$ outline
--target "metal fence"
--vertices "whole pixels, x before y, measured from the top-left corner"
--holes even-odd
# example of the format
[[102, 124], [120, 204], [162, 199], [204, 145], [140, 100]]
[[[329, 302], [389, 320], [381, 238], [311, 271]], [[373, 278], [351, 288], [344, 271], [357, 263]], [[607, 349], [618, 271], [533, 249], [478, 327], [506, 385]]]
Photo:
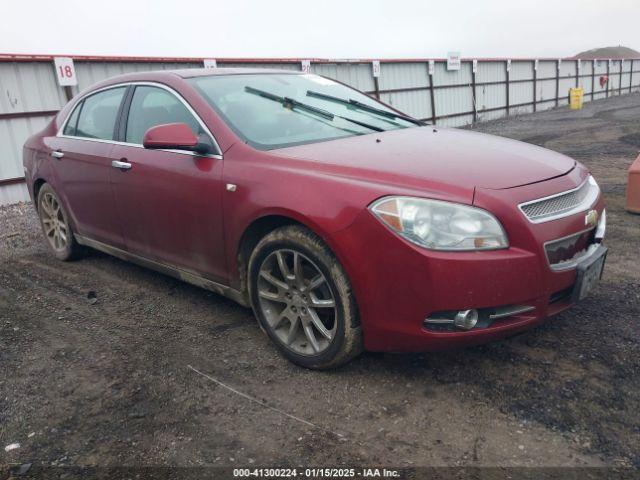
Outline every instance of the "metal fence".
[[[462, 59], [459, 70], [447, 70], [447, 59], [397, 59], [380, 61], [379, 75], [374, 77], [373, 60], [340, 60], [310, 59], [309, 71], [344, 82], [413, 116], [443, 126], [460, 126], [510, 115], [534, 112], [567, 104], [570, 87], [582, 86], [587, 101], [638, 91], [640, 86], [640, 59], [559, 60], [546, 59]], [[73, 57], [78, 83], [75, 87], [58, 87], [52, 56], [0, 55], [0, 205], [28, 199], [22, 168], [22, 146], [26, 138], [43, 128], [61, 107], [78, 92], [98, 81], [118, 74], [142, 71], [184, 68], [203, 68], [203, 58]], [[303, 59], [217, 59], [218, 67], [246, 66], [298, 70], [303, 70]]]

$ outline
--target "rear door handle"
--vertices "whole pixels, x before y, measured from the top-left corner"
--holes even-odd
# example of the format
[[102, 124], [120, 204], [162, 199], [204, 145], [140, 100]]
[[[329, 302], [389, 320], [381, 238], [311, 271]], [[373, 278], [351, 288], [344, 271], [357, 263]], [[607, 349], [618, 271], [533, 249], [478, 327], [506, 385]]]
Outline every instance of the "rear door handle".
[[[113, 168], [117, 168], [121, 170], [128, 170], [132, 168], [132, 164], [125, 161], [123, 161], [113, 160], [111, 164]], [[121, 159], [124, 160], [126, 159]]]
[[52, 151], [50, 155], [54, 158], [59, 159], [60, 159], [65, 156], [63, 152], [59, 150], [54, 150], [56, 151]]

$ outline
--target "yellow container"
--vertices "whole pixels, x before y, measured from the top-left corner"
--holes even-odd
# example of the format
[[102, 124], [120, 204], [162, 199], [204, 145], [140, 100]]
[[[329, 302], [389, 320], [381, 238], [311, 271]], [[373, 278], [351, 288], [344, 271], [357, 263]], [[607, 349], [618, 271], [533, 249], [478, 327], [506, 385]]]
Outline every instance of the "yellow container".
[[581, 109], [583, 105], [584, 89], [580, 87], [578, 88], [570, 88], [569, 94], [570, 100], [570, 109], [574, 110]]

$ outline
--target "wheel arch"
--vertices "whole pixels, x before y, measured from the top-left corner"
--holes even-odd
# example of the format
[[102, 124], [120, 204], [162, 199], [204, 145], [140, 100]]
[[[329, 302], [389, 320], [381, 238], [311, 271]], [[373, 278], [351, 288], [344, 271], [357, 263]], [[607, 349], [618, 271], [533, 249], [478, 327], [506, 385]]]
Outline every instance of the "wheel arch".
[[244, 295], [248, 295], [247, 272], [248, 264], [251, 253], [260, 240], [266, 235], [277, 228], [290, 225], [299, 225], [306, 228], [313, 233], [319, 236], [336, 257], [340, 257], [326, 232], [318, 225], [306, 218], [302, 217], [296, 212], [280, 210], [265, 212], [251, 221], [244, 230], [235, 248], [235, 265], [239, 281], [240, 290]]
[[278, 228], [289, 225], [301, 225], [307, 227], [303, 223], [291, 216], [280, 213], [271, 213], [255, 218], [244, 230], [236, 247], [236, 263], [237, 273], [240, 284], [240, 291], [248, 298], [248, 274], [247, 269], [251, 253], [260, 240], [266, 235], [272, 231]]
[[38, 197], [40, 190], [45, 183], [49, 183], [43, 178], [39, 177], [33, 181], [32, 187], [33, 195], [33, 203], [37, 212], [38, 209]]
[[38, 211], [38, 196], [40, 191], [45, 184], [48, 184], [53, 189], [64, 208], [68, 216], [68, 220], [71, 227], [74, 232], [77, 232], [77, 224], [75, 217], [62, 193], [55, 189], [53, 182], [49, 180], [43, 176], [39, 176], [31, 183], [33, 194], [33, 204], [37, 213]]

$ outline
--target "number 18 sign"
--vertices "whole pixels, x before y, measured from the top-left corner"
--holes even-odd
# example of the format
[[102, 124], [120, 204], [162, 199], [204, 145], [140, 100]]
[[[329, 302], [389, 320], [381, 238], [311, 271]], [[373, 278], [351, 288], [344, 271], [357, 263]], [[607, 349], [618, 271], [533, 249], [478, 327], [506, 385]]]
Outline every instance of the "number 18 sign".
[[74, 66], [73, 59], [66, 57], [54, 57], [54, 63], [58, 81], [59, 86], [74, 86], [78, 84]]

